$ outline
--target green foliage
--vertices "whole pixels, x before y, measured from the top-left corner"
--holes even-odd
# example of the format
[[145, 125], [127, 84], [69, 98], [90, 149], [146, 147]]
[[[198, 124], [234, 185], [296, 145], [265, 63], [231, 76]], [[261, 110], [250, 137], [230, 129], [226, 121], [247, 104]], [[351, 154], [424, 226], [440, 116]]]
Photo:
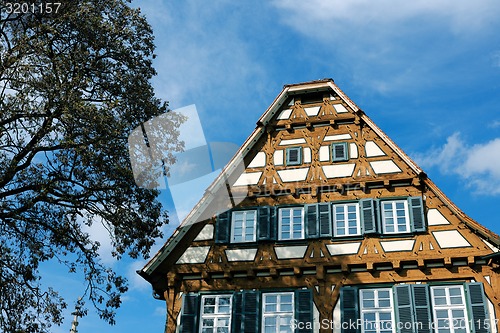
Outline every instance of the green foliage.
[[[80, 0], [64, 1], [57, 13], [47, 14], [34, 13], [8, 14], [2, 0], [0, 23], [0, 332], [47, 332], [52, 324], [60, 324], [66, 304], [55, 289], [42, 287], [39, 267], [42, 262], [55, 260], [67, 266], [69, 272], [79, 272], [84, 275], [85, 299], [96, 308], [102, 318], [114, 324], [114, 310], [120, 306], [120, 295], [127, 290], [126, 280], [101, 263], [97, 250], [100, 245], [91, 239], [82, 227], [101, 222], [109, 232], [114, 246], [113, 255], [118, 258], [125, 254], [134, 258], [147, 256], [155, 238], [161, 236], [160, 228], [169, 220], [157, 199], [158, 191], [139, 188], [134, 181], [128, 154], [127, 138], [132, 129], [151, 118], [168, 112], [169, 128], [177, 128], [182, 121], [180, 117], [167, 111], [167, 104], [155, 97], [150, 81], [156, 73], [152, 66], [154, 46], [152, 29], [138, 10], [130, 8], [124, 0]], [[170, 130], [159, 144], [161, 149], [173, 152], [182, 150], [176, 130]], [[165, 161], [172, 162], [171, 152]]]

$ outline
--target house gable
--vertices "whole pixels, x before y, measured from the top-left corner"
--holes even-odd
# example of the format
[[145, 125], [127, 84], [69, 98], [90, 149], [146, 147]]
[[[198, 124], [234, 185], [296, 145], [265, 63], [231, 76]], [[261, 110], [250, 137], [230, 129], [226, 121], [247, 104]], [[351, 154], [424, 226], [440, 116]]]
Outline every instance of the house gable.
[[[140, 273], [151, 282], [159, 296], [172, 301], [171, 288], [184, 292], [248, 290], [295, 288], [310, 288], [320, 317], [332, 319], [335, 315], [334, 301], [324, 305], [326, 299], [337, 300], [343, 287], [356, 284], [411, 283], [432, 278], [483, 282], [485, 292], [492, 300], [496, 294], [491, 283], [493, 272], [482, 267], [500, 243], [497, 236], [468, 217], [455, 206], [411, 159], [407, 156], [329, 79], [286, 87], [259, 120], [256, 129], [237, 154], [244, 166], [236, 169], [235, 157], [165, 246]], [[208, 207], [217, 201], [221, 193], [229, 193], [231, 198], [238, 198], [239, 203], [211, 213]], [[203, 215], [207, 216], [196, 224], [189, 220]], [[177, 302], [172, 313], [180, 313], [180, 306]]]

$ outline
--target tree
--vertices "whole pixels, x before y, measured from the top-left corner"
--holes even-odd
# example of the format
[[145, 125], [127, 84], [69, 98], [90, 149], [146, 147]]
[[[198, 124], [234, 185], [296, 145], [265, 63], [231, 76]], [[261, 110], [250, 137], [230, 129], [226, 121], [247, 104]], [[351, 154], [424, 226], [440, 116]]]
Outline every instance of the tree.
[[169, 151], [165, 160], [167, 164], [173, 161], [173, 152], [183, 149], [175, 129], [184, 119], [167, 110], [168, 104], [155, 97], [150, 80], [156, 73], [152, 65], [154, 47], [152, 30], [144, 17], [124, 0], [67, 0], [49, 13], [46, 1], [35, 0], [25, 1], [29, 6], [14, 12], [13, 5], [2, 0], [0, 4], [0, 240], [0, 332], [46, 332], [52, 324], [60, 324], [66, 303], [54, 288], [42, 287], [39, 267], [42, 262], [54, 260], [66, 265], [70, 272], [82, 272], [86, 280], [85, 298], [106, 322], [114, 323], [114, 310], [120, 306], [120, 294], [127, 290], [126, 280], [100, 262], [97, 250], [100, 244], [90, 239], [83, 226], [101, 222], [108, 230], [114, 247], [113, 256], [146, 257], [156, 237], [161, 236], [161, 228], [169, 219], [157, 199], [158, 191], [138, 187], [134, 181], [128, 154], [127, 137], [131, 131], [152, 117], [162, 115], [167, 122], [163, 141], [154, 143]]

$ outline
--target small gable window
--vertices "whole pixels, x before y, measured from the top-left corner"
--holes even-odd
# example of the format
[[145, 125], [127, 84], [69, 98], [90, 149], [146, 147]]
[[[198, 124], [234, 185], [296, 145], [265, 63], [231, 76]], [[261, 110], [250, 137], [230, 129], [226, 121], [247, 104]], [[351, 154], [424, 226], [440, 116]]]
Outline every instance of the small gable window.
[[305, 239], [304, 230], [304, 207], [287, 207], [279, 209], [278, 238], [280, 240]]
[[393, 201], [385, 201], [381, 202], [381, 206], [382, 224], [384, 234], [402, 233], [410, 232], [410, 222], [409, 217], [407, 200], [395, 200]]
[[348, 145], [345, 141], [340, 143], [333, 143], [332, 146], [332, 162], [347, 161], [349, 158], [348, 149]]
[[291, 147], [286, 149], [286, 164], [289, 165], [298, 165], [302, 164], [302, 147]]
[[231, 243], [250, 242], [256, 242], [256, 238], [257, 210], [248, 210], [246, 211], [232, 211], [231, 236]]
[[352, 236], [361, 234], [360, 222], [359, 207], [359, 203], [347, 203], [343, 204], [333, 204], [333, 217], [334, 235], [335, 237]]

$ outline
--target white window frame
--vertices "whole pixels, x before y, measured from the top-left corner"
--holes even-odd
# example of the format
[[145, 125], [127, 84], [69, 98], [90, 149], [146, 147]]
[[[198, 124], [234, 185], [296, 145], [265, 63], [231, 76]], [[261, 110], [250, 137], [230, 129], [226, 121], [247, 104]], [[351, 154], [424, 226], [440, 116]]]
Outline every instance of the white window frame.
[[[388, 200], [386, 201], [381, 201], [380, 206], [382, 221], [383, 234], [390, 234], [407, 233], [411, 232], [410, 219], [408, 205], [408, 200]], [[406, 230], [399, 230], [397, 217], [397, 212], [396, 205], [401, 202], [404, 206], [405, 217], [405, 226]], [[391, 204], [392, 219], [394, 224], [394, 231], [387, 231], [386, 211], [383, 206], [387, 204]]]
[[[361, 225], [360, 218], [359, 203], [355, 202], [348, 202], [350, 203], [334, 204], [332, 214], [333, 222], [333, 233], [334, 237], [342, 237], [357, 236], [361, 235]], [[348, 214], [348, 208], [353, 206], [355, 207], [356, 217], [356, 234], [349, 234], [349, 224]], [[344, 235], [339, 235], [337, 232], [337, 223], [342, 222], [337, 220], [337, 213], [342, 210], [344, 226]]]
[[[199, 327], [199, 333], [202, 333], [204, 328], [213, 328], [213, 332], [217, 332], [218, 325], [219, 319], [223, 319], [228, 318], [228, 332], [231, 332], [231, 325], [232, 303], [232, 295], [228, 294], [224, 294], [222, 295], [202, 295], [201, 300], [200, 318]], [[219, 313], [219, 300], [222, 298], [229, 298], [229, 311], [226, 313]], [[215, 299], [215, 308], [214, 313], [205, 313], [205, 308], [204, 304], [206, 299]], [[214, 325], [213, 327], [203, 327], [203, 319], [213, 319]]]
[[[374, 323], [380, 323], [380, 313], [390, 314], [391, 318], [391, 329], [393, 333], [395, 333], [395, 320], [394, 309], [393, 292], [392, 288], [375, 288], [371, 289], [359, 289], [359, 300], [360, 316], [362, 324], [361, 327], [361, 332], [364, 333], [365, 331], [365, 314], [375, 314], [376, 319]], [[366, 308], [363, 306], [364, 294], [368, 292], [374, 292], [374, 307]], [[379, 307], [379, 293], [382, 291], [386, 291], [389, 295], [389, 307]], [[374, 325], [377, 333], [380, 333], [382, 328], [386, 328], [379, 325]]]
[[[467, 306], [467, 301], [465, 297], [465, 293], [463, 285], [444, 285], [439, 286], [430, 286], [432, 306], [433, 316], [436, 323], [434, 328], [434, 332], [438, 333], [439, 327], [439, 322], [437, 315], [437, 311], [447, 311], [447, 320], [445, 317], [445, 325], [447, 329], [448, 327], [450, 333], [455, 333], [456, 330], [461, 330], [465, 328], [465, 332], [468, 333], [470, 332], [469, 327], [469, 316]], [[460, 290], [460, 295], [462, 304], [451, 304], [450, 291], [451, 288], [458, 289]], [[439, 305], [435, 303], [435, 292], [439, 289], [444, 290], [445, 294], [446, 304]], [[453, 310], [459, 310], [463, 311], [464, 317], [463, 322], [454, 317], [452, 313]]]
[[[266, 318], [276, 318], [276, 325], [279, 326], [274, 328], [279, 329], [280, 323], [280, 319], [288, 317], [291, 319], [288, 324], [291, 332], [293, 332], [292, 324], [294, 319], [295, 311], [295, 307], [294, 292], [273, 292], [271, 293], [262, 293], [262, 319], [261, 326], [262, 332], [265, 332], [265, 328]], [[277, 307], [275, 311], [266, 311], [266, 300], [268, 296], [276, 296], [277, 300], [276, 305]], [[291, 307], [292, 307], [291, 311], [281, 311], [281, 298], [286, 295], [287, 296], [291, 296]], [[275, 332], [280, 332], [279, 330], [275, 330]]]
[[[256, 242], [257, 226], [257, 210], [243, 210], [241, 211], [233, 211], [231, 217], [231, 234], [230, 243], [239, 243]], [[242, 240], [235, 240], [235, 215], [243, 213], [242, 226]], [[253, 228], [253, 236], [251, 240], [246, 240], [246, 231], [251, 225]], [[247, 219], [247, 214], [251, 212], [255, 213], [253, 220], [254, 221]]]
[[[301, 165], [302, 163], [302, 147], [290, 147], [286, 148], [286, 165], [288, 166], [292, 166]], [[290, 158], [291, 151], [295, 151], [297, 155], [297, 160], [295, 161], [291, 161]]]
[[[278, 240], [288, 240], [305, 239], [305, 210], [303, 205], [299, 207], [295, 206], [293, 207], [289, 207], [279, 208], [278, 213]], [[301, 210], [301, 233], [300, 237], [294, 237], [293, 226], [294, 226], [293, 215], [293, 210]], [[283, 238], [283, 211], [290, 211], [290, 238]]]

